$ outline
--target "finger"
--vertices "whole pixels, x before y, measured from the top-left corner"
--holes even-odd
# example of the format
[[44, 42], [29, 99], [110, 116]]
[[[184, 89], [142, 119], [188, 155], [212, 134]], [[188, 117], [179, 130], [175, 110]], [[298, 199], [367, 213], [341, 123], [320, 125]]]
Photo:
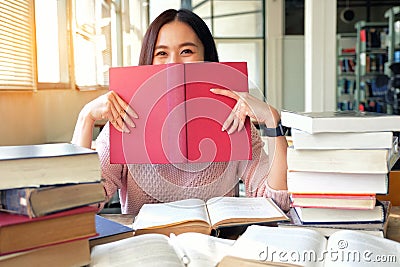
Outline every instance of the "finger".
[[122, 132], [124, 132], [129, 133], [130, 131], [124, 122], [119, 112], [113, 104], [110, 105], [111, 110], [112, 118], [111, 122], [116, 129]]
[[230, 90], [224, 89], [212, 88], [214, 89], [210, 89], [211, 92], [215, 94], [226, 96], [232, 98], [236, 100], [239, 100], [240, 98], [240, 96], [236, 93]]
[[239, 119], [238, 117], [234, 117], [236, 118], [234, 119], [232, 124], [227, 131], [228, 134], [231, 134], [237, 130], [239, 125]]
[[136, 118], [138, 118], [138, 116], [135, 111], [118, 96], [118, 94], [117, 94], [112, 91], [111, 101], [115, 106], [116, 109], [121, 116], [121, 117], [128, 125], [132, 127], [137, 127], [131, 118], [131, 117]]
[[115, 120], [121, 129], [125, 132], [130, 132], [128, 128], [125, 123], [126, 121], [131, 127], [135, 127], [135, 125], [131, 118], [127, 115], [126, 114], [125, 110], [122, 105], [129, 106], [114, 92], [112, 90], [109, 99], [110, 103], [111, 102], [110, 108], [112, 113], [113, 120]]
[[235, 118], [235, 113], [237, 109], [237, 107], [235, 106], [228, 116], [224, 123], [222, 127], [222, 131], [224, 131], [230, 127], [230, 126], [233, 122]]
[[127, 122], [128, 125], [134, 128], [136, 127], [135, 123], [133, 121], [124, 109], [121, 109], [119, 113], [122, 119], [126, 122]]
[[139, 118], [138, 114], [121, 98], [118, 94], [114, 93], [116, 99], [119, 105], [125, 110], [128, 115], [134, 118]]
[[239, 132], [244, 128], [245, 122], [244, 120], [239, 120], [238, 132]]
[[239, 132], [244, 128], [245, 122], [247, 116], [247, 112], [243, 113], [242, 111], [239, 116], [239, 121], [238, 132]]

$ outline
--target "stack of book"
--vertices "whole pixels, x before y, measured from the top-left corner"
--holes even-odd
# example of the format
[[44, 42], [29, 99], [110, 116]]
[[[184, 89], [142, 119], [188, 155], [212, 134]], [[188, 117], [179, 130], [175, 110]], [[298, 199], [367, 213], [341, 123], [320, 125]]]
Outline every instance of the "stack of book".
[[281, 115], [282, 124], [291, 128], [293, 146], [288, 147], [287, 158], [288, 170], [287, 181], [291, 199], [291, 209], [292, 225], [286, 224], [280, 226], [294, 226], [313, 227], [320, 230], [327, 236], [340, 229], [354, 229], [381, 236], [385, 235], [386, 218], [390, 208], [390, 203], [382, 203], [376, 200], [376, 194], [388, 194], [388, 175], [392, 167], [399, 157], [398, 150], [398, 139], [393, 133], [400, 130], [400, 116], [375, 113], [352, 111], [324, 112], [297, 112], [283, 111]]
[[68, 143], [16, 146], [0, 146], [0, 266], [25, 266], [29, 265], [40, 266], [82, 266], [90, 263], [89, 237], [97, 236], [95, 218], [97, 211], [96, 204], [105, 200], [104, 190], [100, 181], [101, 177], [100, 163], [96, 152], [91, 150]]

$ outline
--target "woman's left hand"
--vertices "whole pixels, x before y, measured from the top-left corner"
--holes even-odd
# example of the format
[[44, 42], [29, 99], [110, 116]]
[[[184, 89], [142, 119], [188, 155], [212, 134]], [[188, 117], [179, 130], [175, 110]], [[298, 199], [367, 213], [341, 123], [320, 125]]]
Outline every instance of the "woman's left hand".
[[223, 125], [222, 130], [226, 130], [230, 134], [234, 132], [235, 130], [240, 131], [243, 129], [245, 123], [246, 115], [253, 119], [261, 123], [265, 123], [265, 122], [270, 120], [271, 116], [272, 107], [266, 103], [251, 95], [247, 92], [238, 92], [225, 89], [211, 89], [210, 91], [214, 93], [219, 95], [223, 95], [237, 100], [237, 102], [226, 120]]

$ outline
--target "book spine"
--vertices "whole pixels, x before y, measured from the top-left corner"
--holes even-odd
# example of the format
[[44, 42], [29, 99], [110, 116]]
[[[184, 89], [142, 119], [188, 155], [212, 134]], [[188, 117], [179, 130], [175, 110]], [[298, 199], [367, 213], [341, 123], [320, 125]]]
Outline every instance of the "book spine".
[[187, 162], [188, 155], [187, 148], [187, 131], [186, 127], [187, 122], [186, 111], [186, 96], [185, 92], [186, 88], [185, 83], [185, 67], [182, 63], [178, 65], [172, 65], [167, 68], [167, 88], [168, 94], [166, 101], [167, 115], [162, 131], [166, 133], [163, 136], [163, 145], [166, 157], [171, 162]]
[[0, 209], [4, 211], [24, 215], [31, 217], [35, 217], [34, 216], [30, 202], [30, 197], [32, 190], [30, 189], [25, 189], [9, 189], [0, 191]]

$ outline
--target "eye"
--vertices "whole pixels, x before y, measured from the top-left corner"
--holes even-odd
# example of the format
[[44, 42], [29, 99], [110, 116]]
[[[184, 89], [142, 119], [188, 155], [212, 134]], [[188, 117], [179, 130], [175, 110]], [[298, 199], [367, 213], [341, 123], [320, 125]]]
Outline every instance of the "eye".
[[193, 54], [193, 51], [190, 49], [186, 49], [182, 50], [181, 54]]
[[155, 56], [165, 56], [168, 54], [164, 51], [160, 51], [156, 52]]

